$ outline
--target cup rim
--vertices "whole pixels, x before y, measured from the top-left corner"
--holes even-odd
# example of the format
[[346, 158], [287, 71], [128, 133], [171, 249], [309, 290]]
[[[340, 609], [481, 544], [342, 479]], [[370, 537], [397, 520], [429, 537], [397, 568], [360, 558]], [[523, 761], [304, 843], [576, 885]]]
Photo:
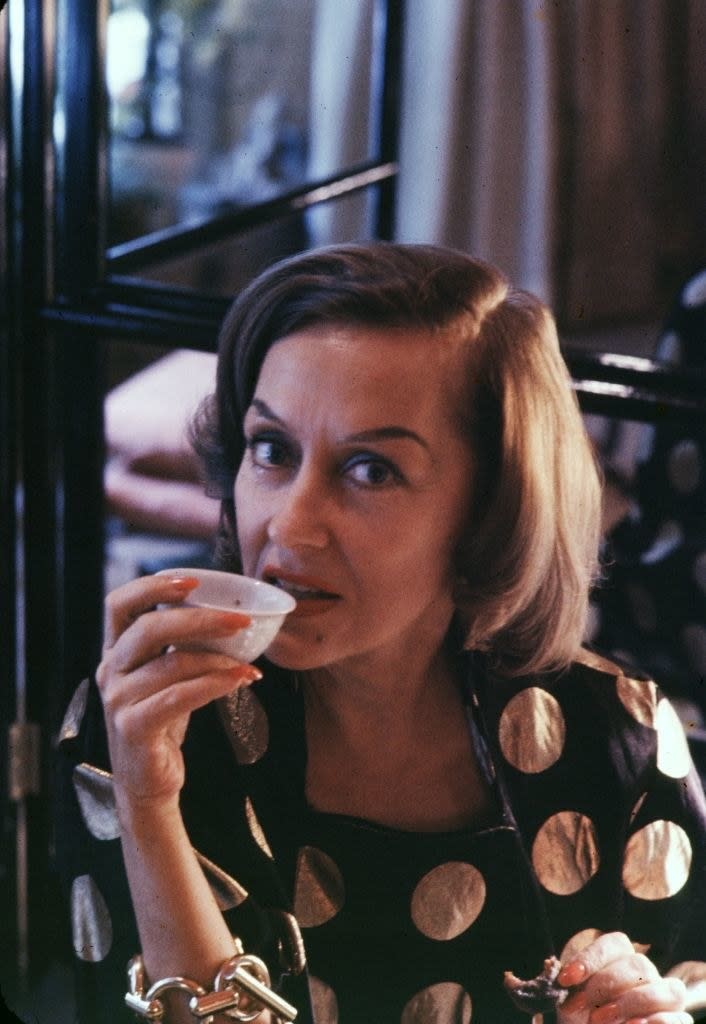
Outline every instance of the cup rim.
[[199, 602], [205, 606], [216, 608], [223, 608], [240, 611], [252, 617], [271, 617], [288, 614], [293, 611], [297, 603], [295, 599], [285, 591], [265, 581], [226, 570], [202, 568], [175, 567], [160, 570], [154, 575], [161, 576], [170, 575], [177, 579], [182, 578], [198, 578], [202, 576], [206, 578], [212, 578], [216, 576], [227, 576], [231, 578], [244, 580], [250, 585], [254, 585], [256, 589], [261, 589], [274, 592], [285, 607], [274, 609], [251, 609], [246, 607], [233, 609], [224, 605], [206, 602]]

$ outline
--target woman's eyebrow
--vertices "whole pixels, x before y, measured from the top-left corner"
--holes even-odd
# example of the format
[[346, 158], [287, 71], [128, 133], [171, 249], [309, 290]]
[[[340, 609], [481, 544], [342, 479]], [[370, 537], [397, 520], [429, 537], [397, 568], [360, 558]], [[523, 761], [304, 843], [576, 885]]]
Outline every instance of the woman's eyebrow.
[[284, 427], [285, 425], [284, 421], [271, 410], [267, 403], [257, 398], [252, 398], [251, 407], [254, 407], [260, 415], [277, 423]]
[[379, 440], [394, 439], [411, 439], [428, 451], [429, 451], [429, 444], [416, 432], [404, 427], [395, 425], [390, 425], [377, 428], [374, 428], [353, 434], [348, 437], [347, 441], [355, 443]]
[[[354, 433], [346, 437], [346, 443], [364, 443], [378, 440], [401, 439], [408, 439], [414, 441], [426, 450], [430, 451], [428, 443], [416, 432], [408, 428], [397, 425], [388, 425]], [[251, 406], [255, 408], [260, 415], [286, 428], [285, 422], [261, 399], [253, 398]]]

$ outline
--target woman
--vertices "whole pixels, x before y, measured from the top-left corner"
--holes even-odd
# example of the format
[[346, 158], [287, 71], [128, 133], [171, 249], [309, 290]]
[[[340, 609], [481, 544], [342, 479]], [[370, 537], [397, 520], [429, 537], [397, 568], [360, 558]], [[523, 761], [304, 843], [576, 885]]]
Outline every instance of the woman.
[[[72, 879], [74, 945], [83, 963], [82, 1000], [92, 1021], [109, 999], [106, 977], [139, 943], [149, 981], [182, 974], [210, 990], [214, 972], [235, 953], [234, 935], [269, 964], [272, 979], [306, 1022], [494, 1022], [528, 1020], [503, 991], [504, 970], [530, 978], [553, 953], [561, 957], [561, 1024], [682, 1024], [690, 1019], [679, 964], [706, 960], [706, 808], [678, 723], [653, 683], [581, 649], [589, 588], [595, 576], [601, 492], [549, 311], [531, 295], [511, 289], [497, 270], [461, 254], [432, 247], [379, 244], [309, 252], [268, 270], [238, 299], [221, 332], [216, 393], [194, 430], [212, 487], [222, 498], [219, 563], [292, 592], [299, 603], [257, 669], [215, 654], [176, 652], [174, 644], [242, 628], [243, 616], [180, 606], [195, 581], [139, 578], [108, 596], [104, 650], [94, 686], [85, 685], [63, 724], [64, 742], [84, 834], [65, 850]], [[166, 994], [170, 1021], [193, 1021], [186, 996]], [[114, 918], [132, 905], [137, 926]], [[123, 887], [119, 835], [129, 888]]]

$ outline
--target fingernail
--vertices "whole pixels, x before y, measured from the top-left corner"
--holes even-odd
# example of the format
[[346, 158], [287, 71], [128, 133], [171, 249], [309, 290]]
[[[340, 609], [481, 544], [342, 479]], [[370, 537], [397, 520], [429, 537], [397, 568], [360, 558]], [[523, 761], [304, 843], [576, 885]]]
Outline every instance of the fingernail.
[[589, 1015], [590, 1024], [616, 1024], [623, 1019], [619, 1011], [618, 1002], [612, 1002], [599, 1007]]
[[167, 582], [176, 589], [181, 591], [188, 592], [194, 589], [199, 585], [199, 581], [195, 578], [191, 577], [172, 577], [174, 578], [169, 578]]
[[257, 667], [250, 665], [240, 666], [227, 670], [239, 683], [253, 683], [263, 678], [263, 674]]
[[566, 987], [571, 987], [580, 983], [584, 980], [587, 974], [587, 969], [584, 963], [579, 960], [569, 964], [560, 971], [557, 980], [560, 985]]
[[244, 613], [238, 612], [223, 611], [218, 613], [218, 619], [220, 624], [225, 628], [231, 628], [234, 630], [238, 630], [251, 624], [251, 618]]
[[648, 1018], [633, 1018], [626, 1022], [626, 1024], [648, 1024]]

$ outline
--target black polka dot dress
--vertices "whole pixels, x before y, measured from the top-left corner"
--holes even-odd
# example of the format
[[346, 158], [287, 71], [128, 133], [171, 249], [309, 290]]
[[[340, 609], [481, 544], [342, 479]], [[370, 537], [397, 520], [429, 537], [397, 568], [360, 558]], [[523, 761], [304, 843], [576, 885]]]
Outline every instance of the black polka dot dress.
[[[706, 422], [658, 414], [653, 422], [640, 425], [635, 457], [632, 511], [615, 527], [607, 541], [606, 561], [610, 579], [593, 596], [594, 623], [592, 638], [601, 649], [613, 651], [647, 668], [671, 694], [695, 702], [706, 720]], [[655, 353], [655, 359], [673, 369], [703, 376], [706, 369], [706, 270], [685, 284], [666, 322]]]
[[[495, 803], [491, 816], [476, 828], [444, 833], [409, 833], [354, 818], [314, 812], [304, 801], [305, 746], [303, 704], [295, 680], [265, 664], [265, 680], [195, 715], [186, 739], [187, 783], [181, 801], [190, 838], [231, 930], [266, 960], [284, 995], [299, 1008], [298, 1021], [320, 1024], [516, 1024], [531, 1019], [513, 1006], [503, 988], [503, 971], [533, 977], [551, 952], [565, 959], [604, 932], [621, 929], [664, 971], [686, 974], [692, 984], [706, 979], [706, 806], [679, 720], [654, 683], [585, 651], [565, 673], [512, 680], [494, 676], [477, 656], [463, 656], [469, 730]], [[122, 871], [100, 715], [93, 687], [85, 684], [68, 710], [63, 729], [65, 782], [60, 851], [71, 909], [82, 1022], [119, 1021], [126, 961], [139, 947]]]

